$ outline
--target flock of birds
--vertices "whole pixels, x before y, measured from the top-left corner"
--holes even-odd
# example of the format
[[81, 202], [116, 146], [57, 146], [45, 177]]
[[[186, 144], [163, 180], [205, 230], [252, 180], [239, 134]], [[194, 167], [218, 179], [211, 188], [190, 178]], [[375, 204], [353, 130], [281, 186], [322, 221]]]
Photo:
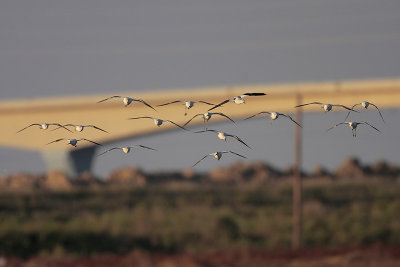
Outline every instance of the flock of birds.
[[[191, 118], [182, 126], [172, 121], [146, 116], [128, 118], [128, 120], [147, 119], [153, 120], [154, 124], [159, 127], [164, 123], [170, 123], [183, 130], [190, 131], [185, 128], [194, 118], [201, 117], [203, 120], [204, 126], [203, 130], [192, 133], [211, 133], [216, 134], [218, 139], [226, 141], [228, 137], [235, 139], [242, 144], [249, 148], [252, 148], [240, 138], [235, 135], [212, 129], [208, 129], [208, 122], [214, 116], [222, 116], [234, 123], [236, 122], [225, 114], [220, 112], [209, 112], [230, 102], [237, 104], [245, 104], [245, 97], [254, 96], [265, 96], [265, 93], [245, 93], [243, 94], [223, 101], [217, 105], [204, 101], [184, 101], [178, 100], [158, 105], [158, 107], [165, 106], [172, 104], [179, 103], [183, 104], [185, 108], [184, 115], [186, 116], [189, 110], [196, 104], [203, 104], [211, 106], [205, 113], [200, 113], [195, 115]], [[338, 104], [329, 104], [318, 102], [312, 102], [295, 106], [295, 108], [311, 105], [320, 105], [325, 112], [329, 112], [334, 108], [338, 108], [348, 110], [347, 116], [344, 121], [336, 124], [326, 130], [329, 131], [338, 126], [347, 124], [351, 128], [353, 137], [357, 135], [356, 130], [358, 126], [364, 124], [378, 131], [380, 130], [375, 127], [366, 121], [346, 121], [352, 112], [359, 112], [355, 108], [360, 105], [366, 109], [372, 106], [377, 110], [383, 122], [385, 121], [379, 108], [375, 104], [365, 101], [355, 104], [351, 107]], [[27, 129], [33, 126], [37, 126], [43, 130], [49, 129], [50, 126], [55, 126], [53, 130], [62, 129], [72, 133], [71, 128], [78, 132], [82, 132], [86, 128], [90, 128], [107, 133], [107, 131], [91, 124], [86, 125], [74, 124], [46, 123], [33, 123], [18, 131], [18, 133]], [[290, 115], [273, 111], [261, 111], [243, 120], [247, 120], [259, 115], [267, 115], [270, 119], [270, 123], [280, 117], [285, 117], [295, 123], [298, 127], [302, 127], [299, 123], [294, 120]], [[156, 109], [143, 100], [124, 96], [112, 96], [96, 102], [101, 103], [116, 98], [121, 98], [125, 107], [134, 102], [139, 102], [156, 111]], [[217, 151], [206, 155], [191, 166], [194, 167], [205, 159], [211, 156], [220, 161], [223, 154], [231, 154], [248, 159], [244, 156], [230, 150], [224, 151]], [[78, 139], [70, 138], [60, 138], [45, 144], [47, 145], [65, 140], [67, 144], [77, 147], [79, 141], [86, 141], [101, 146], [101, 144], [85, 138]], [[120, 150], [126, 154], [135, 148], [142, 148], [150, 150], [157, 150], [143, 145], [133, 145], [124, 147], [113, 147], [99, 154], [99, 156], [114, 150]]]

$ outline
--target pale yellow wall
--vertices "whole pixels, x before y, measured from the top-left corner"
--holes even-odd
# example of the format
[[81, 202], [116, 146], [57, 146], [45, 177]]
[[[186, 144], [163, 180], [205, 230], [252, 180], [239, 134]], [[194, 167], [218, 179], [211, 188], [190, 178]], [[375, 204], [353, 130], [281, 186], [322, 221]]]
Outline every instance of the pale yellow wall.
[[[100, 143], [162, 130], [154, 125], [153, 121], [145, 119], [139, 120], [126, 120], [130, 117], [149, 116], [172, 120], [182, 125], [195, 114], [207, 112], [208, 105], [198, 104], [190, 110], [188, 116], [184, 116], [184, 107], [180, 104], [173, 104], [162, 107], [156, 107], [157, 105], [175, 100], [202, 100], [213, 103], [218, 103], [224, 100], [246, 92], [266, 92], [267, 96], [246, 98], [246, 104], [240, 105], [229, 103], [222, 107], [214, 110], [214, 112], [222, 112], [233, 119], [243, 118], [261, 111], [295, 112], [296, 95], [301, 94], [303, 103], [317, 101], [350, 106], [365, 99], [383, 108], [400, 107], [400, 79], [390, 80], [370, 80], [335, 82], [291, 84], [265, 85], [248, 85], [191, 89], [185, 89], [170, 91], [158, 91], [146, 93], [124, 92], [119, 94], [143, 99], [156, 108], [158, 112], [154, 111], [142, 104], [135, 102], [128, 107], [124, 107], [121, 99], [114, 99], [98, 104], [96, 102], [112, 95], [99, 95], [21, 100], [11, 101], [0, 101], [0, 145], [3, 146], [35, 150], [56, 149], [72, 149], [63, 142], [48, 145], [44, 144], [59, 138], [86, 138]], [[89, 128], [80, 133], [70, 133], [62, 129], [54, 131], [32, 127], [16, 135], [16, 132], [30, 123], [49, 122], [84, 124], [93, 124], [110, 132], [110, 134], [105, 133]], [[303, 108], [304, 113], [319, 110], [319, 106], [311, 105]], [[203, 120], [199, 117], [192, 121], [189, 125], [201, 124]], [[226, 120], [225, 118], [217, 116], [211, 120]], [[165, 124], [160, 127], [170, 128], [176, 126]], [[80, 143], [79, 148], [88, 144]]]

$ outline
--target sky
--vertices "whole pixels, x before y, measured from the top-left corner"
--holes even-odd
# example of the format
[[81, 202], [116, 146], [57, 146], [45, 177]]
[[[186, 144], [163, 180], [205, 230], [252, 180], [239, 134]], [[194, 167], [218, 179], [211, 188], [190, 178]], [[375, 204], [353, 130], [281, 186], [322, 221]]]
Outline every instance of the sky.
[[[197, 1], [167, 0], [163, 1], [47, 0], [2, 0], [0, 6], [0, 100], [100, 94], [125, 91], [138, 92], [228, 85], [282, 83], [399, 77], [400, 61], [400, 2], [396, 0], [273, 0], [269, 1], [257, 0], [241, 1], [237, 0]], [[339, 129], [326, 133], [326, 129], [346, 115], [340, 112], [331, 114], [310, 113], [304, 117], [304, 167], [309, 170], [319, 164], [335, 169], [348, 155], [360, 156], [362, 162], [369, 163], [382, 159], [400, 165], [398, 137], [400, 132], [399, 109], [383, 110], [387, 124], [382, 124], [374, 111], [363, 112], [362, 119], [368, 120], [382, 130], [380, 134], [360, 126], [358, 138], [352, 138], [349, 128]], [[128, 157], [117, 154], [98, 159], [94, 165], [94, 172], [103, 176], [119, 166], [137, 165], [146, 170], [176, 170], [189, 167], [205, 154], [211, 153], [217, 147], [225, 150], [226, 144], [217, 142], [211, 137], [203, 136], [195, 139], [183, 133], [170, 132], [131, 141], [160, 147], [157, 155], [148, 151]], [[219, 124], [212, 127], [236, 134], [255, 147], [251, 150], [231, 142], [228, 148], [246, 154], [250, 161], [263, 160], [282, 168], [293, 163], [293, 125], [279, 120], [271, 126], [263, 119], [242, 122], [236, 127], [229, 124]], [[0, 175], [16, 171], [44, 172], [45, 164], [39, 153], [5, 148], [0, 148]], [[219, 162], [210, 160], [204, 162], [196, 169], [205, 171], [220, 166], [227, 166], [237, 160], [228, 156]]]

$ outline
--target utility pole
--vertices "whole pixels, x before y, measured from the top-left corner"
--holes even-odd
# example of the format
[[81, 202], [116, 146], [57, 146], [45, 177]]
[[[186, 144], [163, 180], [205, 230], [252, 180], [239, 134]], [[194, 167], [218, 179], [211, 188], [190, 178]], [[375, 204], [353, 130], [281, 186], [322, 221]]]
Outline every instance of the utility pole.
[[[297, 126], [295, 128], [295, 156], [294, 160], [295, 162], [294, 166], [293, 185], [293, 217], [292, 240], [292, 249], [299, 249], [301, 246], [301, 239], [302, 217], [302, 182], [301, 178], [302, 152], [302, 128]], [[297, 122], [302, 126], [302, 107], [296, 109], [296, 115], [295, 117]], [[302, 104], [302, 97], [299, 92], [296, 97], [297, 105]]]

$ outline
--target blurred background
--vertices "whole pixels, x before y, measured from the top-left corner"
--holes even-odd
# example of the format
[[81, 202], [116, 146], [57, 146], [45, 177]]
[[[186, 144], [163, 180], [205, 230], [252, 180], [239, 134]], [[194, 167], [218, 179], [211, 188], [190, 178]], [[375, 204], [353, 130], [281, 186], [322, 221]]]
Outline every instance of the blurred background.
[[[0, 101], [36, 100], [76, 96], [113, 95], [125, 92], [131, 96], [144, 93], [160, 94], [172, 90], [186, 90], [190, 100], [190, 91], [213, 86], [243, 88], [243, 93], [251, 91], [252, 85], [357, 80], [398, 79], [400, 66], [400, 15], [400, 2], [395, 0], [374, 1], [370, 0], [333, 1], [303, 0], [238, 1], [234, 0], [206, 1], [106, 1], [98, 0], [76, 1], [17, 1], [5, 0], [0, 2]], [[112, 238], [128, 233], [136, 238], [123, 241], [129, 249], [136, 246], [156, 251], [203, 251], [212, 240], [209, 230], [228, 229], [217, 243], [222, 248], [238, 247], [275, 248], [290, 248], [290, 235], [273, 239], [278, 225], [290, 231], [290, 186], [285, 182], [275, 189], [284, 195], [283, 200], [269, 190], [254, 195], [231, 188], [221, 196], [207, 183], [198, 196], [184, 186], [192, 195], [192, 204], [182, 207], [188, 196], [176, 192], [173, 184], [166, 188], [179, 195], [171, 198], [158, 187], [143, 191], [139, 177], [132, 187], [119, 197], [109, 192], [117, 201], [93, 213], [91, 203], [104, 201], [103, 195], [61, 195], [54, 198], [75, 203], [65, 214], [54, 212], [42, 221], [38, 219], [44, 213], [38, 206], [45, 205], [36, 195], [15, 196], [15, 207], [8, 209], [13, 219], [0, 227], [1, 238], [14, 238], [18, 248], [19, 238], [37, 238], [33, 233], [39, 232], [53, 243], [46, 253], [53, 254], [69, 252], [84, 255], [107, 251], [108, 246], [95, 250], [80, 248], [78, 253], [64, 244], [75, 243], [65, 236], [50, 239], [60, 230], [74, 232], [82, 225], [101, 222], [95, 230], [85, 229], [88, 240], [106, 239], [111, 243], [122, 240]], [[381, 133], [360, 126], [357, 138], [353, 138], [346, 127], [326, 132], [328, 128], [343, 120], [348, 112], [305, 112], [303, 119], [303, 171], [314, 174], [317, 166], [327, 170], [319, 174], [333, 180], [339, 168], [347, 164], [354, 170], [346, 173], [347, 178], [373, 176], [366, 187], [363, 183], [346, 187], [347, 181], [335, 185], [326, 189], [326, 184], [312, 184], [306, 194], [310, 203], [306, 211], [317, 216], [305, 226], [309, 235], [305, 246], [317, 247], [326, 244], [338, 247], [373, 243], [396, 244], [400, 242], [397, 218], [394, 214], [399, 210], [399, 202], [393, 190], [398, 188], [398, 167], [400, 163], [400, 109], [395, 107], [381, 110], [386, 122], [382, 122], [375, 109], [363, 110], [359, 117], [380, 129]], [[182, 172], [204, 155], [215, 151], [217, 142], [207, 135], [197, 138], [180, 131], [168, 131], [159, 134], [107, 144], [103, 149], [135, 143], [157, 148], [156, 153], [146, 151], [131, 157], [118, 152], [94, 160], [92, 176], [109, 179], [115, 170], [124, 167], [138, 167], [131, 176], [165, 172]], [[228, 142], [229, 148], [248, 157], [247, 163], [262, 162], [275, 169], [277, 176], [291, 176], [290, 168], [294, 163], [294, 125], [288, 121], [278, 120], [271, 125], [261, 118], [237, 123], [217, 123], [209, 127], [238, 135], [254, 149], [250, 150], [234, 142]], [[0, 147], [0, 176], [9, 177], [14, 173], [27, 173], [41, 177], [46, 171], [45, 161], [39, 152], [7, 147]], [[196, 176], [192, 172], [208, 173], [218, 168], [230, 168], [238, 158], [226, 156], [220, 161], [207, 159], [186, 174], [204, 182], [205, 176]], [[149, 226], [171, 225], [162, 209], [164, 204], [170, 207], [180, 207], [175, 210], [180, 225], [187, 226], [186, 232], [177, 237], [175, 228], [166, 226], [161, 235]], [[199, 226], [182, 213], [194, 204], [203, 216], [218, 217], [200, 233], [191, 230]], [[374, 179], [381, 174], [371, 168], [377, 162], [383, 162], [392, 181], [375, 195], [371, 190], [382, 183]], [[277, 219], [264, 233], [262, 225], [275, 208], [268, 204], [280, 202], [285, 224]], [[0, 250], [2, 254], [29, 257], [38, 253], [23, 247], [19, 253], [10, 246]], [[360, 233], [361, 238], [332, 237], [340, 230]], [[382, 222], [377, 229], [358, 225], [366, 218]], [[355, 215], [338, 229], [334, 227], [342, 216], [349, 213]], [[28, 217], [30, 224], [22, 226], [25, 236], [12, 227]], [[323, 221], [332, 210], [339, 211], [328, 224]], [[344, 190], [338, 201], [331, 196], [338, 190]], [[246, 211], [253, 215], [254, 221], [244, 221]], [[202, 208], [219, 207], [209, 214]], [[22, 128], [32, 122], [21, 125], [12, 125], [13, 129]], [[218, 149], [225, 150], [227, 145], [218, 142]], [[374, 99], [364, 99], [361, 93], [358, 101], [367, 100], [374, 103]], [[122, 210], [110, 211], [121, 203]], [[9, 204], [7, 193], [1, 198]], [[229, 190], [237, 194], [229, 199]], [[151, 198], [159, 194], [160, 198], [152, 202]], [[129, 117], [136, 116], [133, 107]], [[2, 125], [2, 131], [7, 131], [7, 125]], [[234, 175], [228, 171], [221, 176]], [[130, 251], [122, 247], [118, 252]], [[135, 231], [129, 225], [135, 225]]]
[[[61, 1], [1, 1], [0, 20], [0, 73], [1, 87], [0, 96], [2, 100], [56, 97], [128, 92], [135, 98], [135, 93], [214, 86], [243, 86], [243, 93], [251, 90], [250, 84], [293, 83], [315, 81], [333, 81], [398, 77], [400, 35], [398, 9], [400, 4], [396, 0], [374, 1], [251, 1], [245, 3], [241, 1], [171, 1], [75, 1], [65, 3]], [[383, 132], [379, 136], [369, 131], [355, 139], [332, 132], [325, 135], [325, 130], [343, 118], [346, 114], [307, 114], [304, 120], [304, 168], [311, 171], [317, 164], [335, 169], [346, 156], [355, 155], [368, 164], [382, 158], [398, 165], [400, 143], [396, 142], [399, 131], [399, 110], [383, 110], [388, 123], [383, 126], [374, 111], [364, 114], [364, 119], [376, 124]], [[235, 127], [229, 124], [212, 126], [240, 136], [255, 147], [247, 156], [252, 160], [265, 160], [282, 168], [292, 164], [292, 124], [277, 121], [274, 127], [267, 127], [261, 121], [253, 120]], [[134, 163], [147, 170], [180, 169], [190, 167], [196, 159], [214, 148], [203, 145], [204, 141], [175, 131], [135, 142], [145, 142], [159, 149], [157, 156], [146, 153], [134, 159]], [[45, 163], [38, 153], [5, 148], [0, 148], [1, 174], [23, 171], [39, 173], [45, 171]], [[132, 159], [116, 153], [115, 157], [95, 161], [93, 171], [102, 177], [120, 165], [132, 165]], [[178, 154], [185, 154], [184, 147], [175, 145], [178, 139], [183, 143], [196, 143], [199, 152], [191, 157], [168, 157], [171, 150]], [[220, 165], [230, 164], [235, 160], [227, 156], [224, 161], [201, 164], [199, 170], [207, 170]], [[281, 135], [280, 142], [264, 137]]]

